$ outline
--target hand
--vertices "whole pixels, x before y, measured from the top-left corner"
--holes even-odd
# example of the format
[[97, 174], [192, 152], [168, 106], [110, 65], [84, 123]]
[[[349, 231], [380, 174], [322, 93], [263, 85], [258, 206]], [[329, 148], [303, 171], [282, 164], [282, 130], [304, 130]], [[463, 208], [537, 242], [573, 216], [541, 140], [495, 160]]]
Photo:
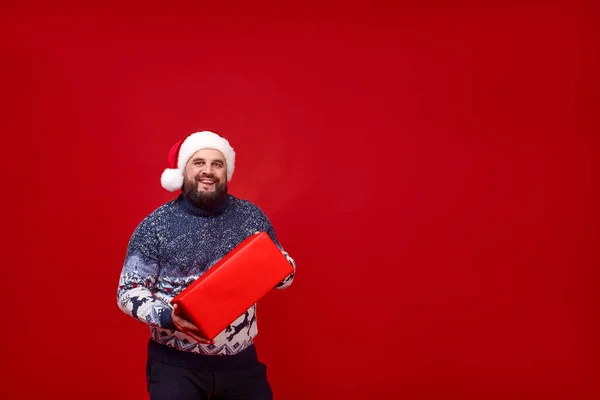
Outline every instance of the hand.
[[180, 331], [188, 335], [194, 339], [198, 342], [204, 344], [213, 344], [214, 341], [204, 338], [197, 327], [191, 322], [187, 318], [177, 304], [173, 304], [172, 319], [176, 328]]

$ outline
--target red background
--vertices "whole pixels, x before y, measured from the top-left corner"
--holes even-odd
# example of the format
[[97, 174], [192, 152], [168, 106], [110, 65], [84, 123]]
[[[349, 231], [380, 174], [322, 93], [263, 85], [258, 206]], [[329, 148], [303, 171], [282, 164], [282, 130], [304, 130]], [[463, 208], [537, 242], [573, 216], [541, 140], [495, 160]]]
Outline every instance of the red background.
[[143, 217], [173, 196], [158, 183], [171, 145], [185, 134], [204, 129], [215, 130], [230, 139], [239, 156], [230, 192], [257, 203], [271, 218], [281, 242], [298, 263], [297, 279], [290, 290], [270, 293], [259, 305], [258, 353], [267, 364], [276, 399], [385, 398], [408, 399], [600, 399], [598, 207], [599, 44], [597, 8], [565, 0], [477, 5], [473, 2], [351, 5], [229, 6], [151, 4], [49, 7], [22, 3], [2, 6], [3, 154], [3, 312], [0, 398], [7, 399], [40, 398], [146, 399], [144, 370], [147, 329], [117, 309], [115, 294], [129, 236]]

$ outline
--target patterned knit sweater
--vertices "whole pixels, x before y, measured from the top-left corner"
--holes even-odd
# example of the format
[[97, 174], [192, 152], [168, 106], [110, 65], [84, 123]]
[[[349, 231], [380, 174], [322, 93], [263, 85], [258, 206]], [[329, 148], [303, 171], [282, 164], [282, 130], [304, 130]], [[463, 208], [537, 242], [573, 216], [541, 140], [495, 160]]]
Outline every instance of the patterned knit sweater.
[[[178, 198], [165, 204], [146, 217], [135, 230], [130, 240], [117, 291], [117, 301], [121, 310], [149, 326], [151, 338], [157, 342], [183, 351], [212, 355], [226, 355], [238, 353], [252, 345], [257, 332], [256, 303], [214, 339], [214, 344], [207, 345], [198, 343], [191, 337], [175, 329], [171, 316], [170, 300], [179, 293], [246, 238], [259, 231], [266, 231], [294, 268], [296, 263], [282, 248], [266, 215], [254, 204], [228, 194], [217, 209], [209, 210], [193, 206], [182, 193]], [[277, 290], [287, 287], [293, 282], [293, 273], [277, 285]]]

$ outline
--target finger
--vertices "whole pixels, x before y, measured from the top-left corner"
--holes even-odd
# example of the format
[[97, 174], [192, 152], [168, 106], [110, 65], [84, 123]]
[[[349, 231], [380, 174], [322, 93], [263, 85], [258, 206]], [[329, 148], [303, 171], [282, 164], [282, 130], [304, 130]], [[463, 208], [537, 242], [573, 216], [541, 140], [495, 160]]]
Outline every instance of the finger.
[[181, 307], [176, 304], [174, 304], [173, 311], [174, 314], [183, 319], [188, 319], [184, 311]]
[[196, 332], [199, 330], [195, 326], [189, 323], [185, 323], [181, 324], [182, 329], [186, 332]]
[[182, 315], [181, 314], [181, 311], [177, 303], [173, 304], [173, 313], [178, 316]]
[[179, 317], [178, 320], [179, 324], [183, 326], [187, 329], [191, 330], [195, 330], [197, 331], [198, 329], [194, 323], [184, 317], [183, 318]]
[[197, 327], [188, 321], [184, 319], [174, 316], [173, 320], [174, 324], [177, 329], [178, 330], [183, 332], [192, 331], [198, 331]]

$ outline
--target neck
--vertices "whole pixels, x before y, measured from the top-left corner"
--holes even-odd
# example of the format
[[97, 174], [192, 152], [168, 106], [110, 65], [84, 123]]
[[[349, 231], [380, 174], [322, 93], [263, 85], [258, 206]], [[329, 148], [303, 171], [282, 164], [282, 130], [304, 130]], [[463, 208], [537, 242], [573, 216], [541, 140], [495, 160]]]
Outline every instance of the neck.
[[177, 200], [181, 206], [187, 213], [198, 216], [215, 216], [220, 214], [225, 211], [229, 203], [230, 198], [229, 194], [226, 194], [222, 201], [218, 203], [215, 207], [202, 207], [198, 206], [190, 201], [184, 193], [181, 193]]

